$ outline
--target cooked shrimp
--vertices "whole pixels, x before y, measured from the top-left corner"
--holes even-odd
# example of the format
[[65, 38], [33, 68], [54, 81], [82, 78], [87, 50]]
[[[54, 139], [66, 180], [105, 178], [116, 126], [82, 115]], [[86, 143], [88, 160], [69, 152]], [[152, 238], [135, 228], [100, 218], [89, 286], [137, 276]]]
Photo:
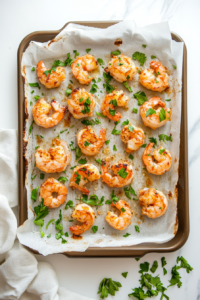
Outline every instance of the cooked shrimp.
[[[32, 110], [34, 119], [36, 124], [45, 128], [49, 128], [54, 126], [58, 124], [63, 118], [67, 110], [67, 107], [65, 106], [60, 105], [57, 101], [53, 100], [51, 101], [51, 105], [48, 103], [47, 103], [45, 99], [42, 98], [37, 101]], [[55, 112], [50, 116], [47, 116], [50, 114], [51, 110], [52, 106]]]
[[156, 149], [154, 150], [152, 155], [150, 154], [153, 146], [154, 146], [154, 143], [150, 143], [146, 148], [143, 154], [143, 161], [145, 165], [148, 172], [157, 175], [161, 175], [168, 171], [170, 169], [172, 162], [171, 154], [170, 154], [169, 150], [165, 149], [161, 147], [158, 149]]
[[129, 99], [129, 97], [125, 95], [126, 94], [122, 91], [114, 91], [111, 93], [106, 95], [102, 102], [101, 107], [102, 112], [104, 116], [106, 116], [110, 119], [114, 121], [117, 121], [121, 119], [122, 117], [122, 115], [118, 112], [115, 111], [116, 106], [122, 107], [126, 107], [128, 103]]
[[73, 90], [71, 94], [71, 99], [68, 99], [67, 104], [68, 104], [68, 108], [70, 112], [73, 116], [74, 118], [78, 119], [92, 116], [96, 103], [92, 94], [88, 93], [85, 89], [77, 88]]
[[80, 225], [71, 226], [69, 229], [74, 235], [78, 235], [77, 236], [82, 234], [86, 231], [90, 229], [94, 223], [95, 218], [95, 214], [93, 209], [88, 205], [84, 203], [82, 204], [78, 204], [72, 214], [72, 218], [73, 218], [82, 223], [84, 224]]
[[86, 165], [78, 166], [75, 168], [74, 168], [70, 181], [69, 186], [73, 188], [75, 188], [79, 190], [84, 194], [88, 194], [91, 192], [83, 186], [87, 183], [88, 183], [88, 181], [92, 182], [99, 179], [100, 177], [99, 171], [96, 166], [95, 166], [92, 164], [84, 164]]
[[113, 173], [113, 177], [109, 172], [108, 173], [110, 164], [107, 162], [103, 162], [102, 165], [101, 169], [101, 173], [102, 181], [106, 183], [107, 185], [111, 187], [115, 187], [119, 188], [124, 186], [130, 184], [133, 178], [133, 170], [132, 165], [131, 165], [126, 162], [120, 163], [116, 163], [111, 166], [111, 169]]
[[100, 150], [103, 146], [106, 140], [106, 130], [101, 128], [99, 137], [97, 136], [91, 126], [88, 126], [80, 131], [77, 136], [77, 141], [82, 153], [89, 156], [93, 156], [99, 153]]
[[36, 167], [43, 171], [47, 173], [53, 173], [60, 172], [64, 171], [71, 160], [71, 153], [69, 150], [66, 142], [62, 140], [57, 139], [53, 139], [52, 146], [48, 151], [39, 147], [35, 154], [36, 162]]
[[92, 80], [93, 78], [94, 77], [90, 76], [88, 72], [90, 72], [97, 68], [98, 66], [97, 62], [94, 56], [87, 54], [89, 55], [87, 55], [80, 57], [79, 57], [75, 60], [74, 61], [71, 66], [72, 72], [74, 76], [81, 84], [85, 84], [88, 85]]
[[123, 200], [119, 200], [116, 204], [112, 203], [111, 205], [112, 207], [116, 207], [120, 212], [119, 216], [114, 213], [115, 212], [108, 211], [107, 214], [106, 218], [105, 218], [109, 225], [118, 230], [124, 230], [130, 225], [131, 217], [132, 217], [131, 210], [128, 203], [127, 202]]
[[129, 80], [129, 81], [133, 79], [135, 74], [137, 71], [136, 67], [131, 58], [128, 57], [123, 54], [117, 56], [111, 55], [112, 58], [108, 65], [109, 66], [105, 68], [105, 72], [110, 74], [113, 78], [119, 82], [123, 82]]
[[140, 110], [140, 114], [144, 123], [144, 125], [151, 128], [155, 130], [156, 129], [164, 125], [167, 121], [171, 121], [171, 109], [166, 107], [166, 105], [165, 103], [161, 101], [160, 97], [152, 97], [151, 99], [147, 101], [141, 106]]
[[142, 129], [135, 126], [132, 126], [129, 122], [129, 125], [125, 125], [122, 130], [121, 133], [121, 140], [126, 144], [127, 144], [126, 152], [129, 153], [130, 153], [139, 149], [144, 143], [145, 137], [144, 133]]
[[[53, 178], [49, 178], [41, 185], [40, 190], [40, 202], [43, 198], [44, 200], [44, 205], [51, 208], [56, 208], [63, 204], [64, 203], [68, 192], [66, 186], [61, 183], [55, 179]], [[57, 193], [57, 197], [55, 197], [54, 198], [53, 193]]]
[[[62, 81], [64, 81], [66, 77], [65, 76], [65, 69], [62, 67], [56, 67], [56, 71], [52, 70], [47, 70], [43, 61], [39, 61], [37, 65], [37, 75], [40, 82], [48, 89], [59, 87]], [[43, 72], [48, 71], [48, 73], [47, 75]]]
[[168, 201], [164, 194], [160, 191], [159, 191], [154, 188], [146, 188], [140, 191], [139, 192], [139, 202], [140, 206], [143, 206], [142, 210], [142, 214], [147, 216], [150, 218], [154, 219], [162, 216], [166, 213], [168, 206]]
[[165, 89], [169, 87], [169, 78], [167, 73], [167, 69], [158, 61], [151, 61], [150, 64], [150, 69], [146, 69], [140, 72], [139, 81], [142, 85], [148, 89], [155, 91], [161, 92], [165, 90]]

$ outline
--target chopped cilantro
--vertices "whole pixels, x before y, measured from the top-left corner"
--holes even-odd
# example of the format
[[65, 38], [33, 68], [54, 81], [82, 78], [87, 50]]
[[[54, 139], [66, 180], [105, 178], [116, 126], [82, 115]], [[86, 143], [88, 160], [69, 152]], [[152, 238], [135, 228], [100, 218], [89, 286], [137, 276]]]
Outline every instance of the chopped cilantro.
[[126, 169], [122, 167], [117, 173], [120, 177], [125, 178], [127, 177], [128, 174], [129, 173], [124, 170]]
[[98, 231], [98, 226], [92, 226], [92, 230], [94, 234], [95, 233]]
[[159, 118], [160, 122], [161, 122], [166, 119], [166, 114], [164, 108], [161, 108], [160, 112], [159, 113]]
[[138, 60], [139, 61], [141, 66], [143, 66], [147, 59], [146, 55], [143, 53], [139, 52], [135, 52], [132, 56], [133, 61], [134, 60]]
[[147, 98], [145, 93], [140, 91], [136, 92], [138, 93], [133, 94], [134, 98], [136, 98], [138, 100], [138, 104], [139, 106], [143, 104], [143, 103], [147, 101]]
[[135, 231], [139, 233], [140, 233], [140, 230], [138, 225], [135, 225]]
[[111, 54], [112, 55], [117, 56], [121, 54], [121, 52], [117, 49], [116, 51], [112, 51]]

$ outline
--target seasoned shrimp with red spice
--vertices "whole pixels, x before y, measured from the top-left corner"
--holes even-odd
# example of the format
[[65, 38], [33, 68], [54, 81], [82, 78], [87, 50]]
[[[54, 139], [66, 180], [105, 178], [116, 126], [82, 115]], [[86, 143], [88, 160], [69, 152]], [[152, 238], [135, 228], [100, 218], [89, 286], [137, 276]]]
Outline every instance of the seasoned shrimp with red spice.
[[105, 72], [110, 74], [113, 78], [119, 82], [123, 82], [129, 80], [127, 81], [133, 80], [135, 73], [136, 75], [137, 69], [131, 58], [126, 56], [123, 54], [121, 54], [117, 56], [111, 54], [112, 59], [111, 60], [108, 64], [108, 67], [105, 68]]
[[155, 149], [151, 155], [151, 151], [154, 145], [154, 143], [150, 143], [145, 149], [144, 153], [142, 158], [148, 172], [153, 174], [156, 175], [161, 175], [170, 170], [172, 162], [172, 158], [169, 150], [166, 149], [162, 147], [158, 148], [160, 149]]
[[122, 117], [122, 115], [118, 112], [116, 112], [116, 107], [127, 107], [128, 101], [129, 101], [129, 97], [125, 95], [126, 94], [122, 91], [114, 91], [111, 93], [106, 95], [103, 100], [101, 106], [101, 108], [103, 115], [107, 117], [111, 120], [115, 121], [119, 121]]
[[92, 94], [87, 92], [85, 89], [77, 88], [73, 90], [71, 94], [71, 99], [67, 99], [69, 100], [67, 102], [69, 111], [73, 116], [74, 118], [79, 119], [92, 116], [96, 105], [96, 102]]
[[172, 113], [170, 108], [167, 108], [165, 103], [161, 101], [161, 98], [159, 97], [153, 97], [147, 101], [141, 106], [140, 110], [140, 114], [145, 126], [149, 127], [155, 130], [156, 129], [166, 124], [167, 121], [171, 121], [171, 115]]
[[109, 169], [110, 165], [108, 162], [104, 162], [103, 160], [101, 170], [101, 175], [102, 181], [106, 183], [107, 185], [111, 187], [115, 187], [119, 188], [130, 184], [133, 178], [133, 170], [132, 165], [126, 162], [121, 162], [113, 164], [110, 169], [113, 173], [113, 176], [110, 172], [109, 174]]
[[89, 75], [89, 71], [90, 72], [96, 69], [98, 66], [97, 62], [94, 56], [88, 54], [88, 55], [83, 56], [76, 59], [74, 61], [71, 65], [72, 72], [74, 76], [80, 83], [81, 84], [85, 84], [87, 85], [92, 81], [93, 77]]
[[89, 194], [90, 192], [89, 190], [84, 187], [84, 185], [88, 183], [88, 181], [92, 182], [98, 180], [100, 177], [99, 171], [96, 166], [95, 166], [92, 164], [84, 164], [86, 165], [78, 166], [75, 168], [74, 168], [70, 181], [69, 186], [73, 188], [73, 189], [75, 188], [79, 190], [84, 194]]
[[[60, 104], [55, 100], [52, 100], [50, 105], [45, 99], [42, 98], [37, 101], [32, 110], [34, 120], [36, 124], [40, 126], [45, 128], [49, 128], [55, 126], [63, 119], [65, 114], [67, 111], [67, 107]], [[53, 111], [52, 115], [51, 113], [52, 107], [54, 111]]]
[[82, 234], [86, 231], [90, 229], [94, 223], [95, 217], [95, 213], [93, 209], [88, 205], [84, 203], [82, 204], [78, 204], [72, 214], [72, 218], [76, 219], [77, 221], [83, 223], [80, 225], [75, 225], [70, 227], [69, 229], [73, 234], [78, 236]]
[[168, 206], [168, 201], [166, 197], [162, 192], [157, 190], [154, 188], [146, 188], [144, 189], [139, 191], [139, 203], [141, 207], [142, 205], [142, 214], [147, 216], [148, 217], [154, 219], [162, 216], [166, 213]]
[[62, 67], [55, 67], [51, 69], [50, 70], [46, 69], [45, 65], [43, 61], [39, 61], [36, 69], [38, 78], [41, 83], [48, 89], [59, 87], [63, 80], [64, 81], [65, 79], [65, 69]]
[[103, 146], [106, 140], [106, 130], [102, 128], [100, 129], [100, 133], [99, 138], [96, 134], [91, 126], [88, 126], [80, 131], [77, 136], [77, 141], [82, 153], [89, 156], [93, 156], [99, 153], [100, 150]]
[[112, 203], [111, 205], [112, 207], [116, 207], [120, 212], [119, 216], [113, 212], [109, 211], [108, 210], [107, 214], [106, 218], [105, 218], [109, 225], [118, 230], [125, 230], [131, 223], [132, 213], [131, 215], [131, 210], [128, 203], [127, 202], [123, 200], [119, 200], [116, 204]]
[[36, 152], [35, 155], [36, 163], [36, 167], [43, 171], [47, 173], [53, 173], [60, 172], [64, 171], [71, 160], [71, 153], [66, 142], [62, 140], [56, 139], [55, 138], [52, 142], [52, 146], [48, 151], [39, 147]]
[[128, 153], [130, 153], [134, 151], [137, 151], [144, 143], [145, 137], [144, 133], [142, 129], [135, 126], [132, 126], [130, 122], [129, 125], [125, 125], [121, 131], [121, 139], [127, 146], [125, 151]]
[[157, 61], [151, 61], [150, 64], [150, 69], [146, 69], [142, 71], [141, 72], [139, 78], [139, 83], [141, 83], [144, 87], [153, 91], [161, 92], [165, 90], [165, 89], [169, 87], [169, 78], [167, 73], [167, 69], [163, 66], [161, 62]]
[[[63, 204], [64, 203], [68, 192], [66, 186], [57, 180], [53, 178], [49, 178], [41, 185], [40, 190], [40, 202], [43, 198], [44, 200], [44, 205], [51, 208], [56, 208]], [[52, 195], [56, 192], [57, 196]]]

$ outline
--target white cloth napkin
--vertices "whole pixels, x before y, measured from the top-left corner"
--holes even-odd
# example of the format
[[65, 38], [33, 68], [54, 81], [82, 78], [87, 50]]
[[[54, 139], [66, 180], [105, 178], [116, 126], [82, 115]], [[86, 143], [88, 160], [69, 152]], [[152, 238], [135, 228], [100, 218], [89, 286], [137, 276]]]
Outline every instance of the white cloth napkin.
[[6, 253], [5, 257], [5, 261], [0, 267], [0, 299], [6, 300], [7, 299], [18, 299], [22, 295], [38, 272], [37, 267], [38, 263], [34, 256], [30, 253], [16, 240], [12, 249]]
[[17, 137], [17, 131], [15, 130], [6, 130], [0, 129], [0, 194], [4, 195], [7, 197], [9, 204], [10, 207], [14, 207], [19, 204], [18, 203], [18, 178], [17, 165], [18, 149], [17, 144], [18, 146]]
[[15, 216], [12, 210], [9, 205], [8, 201], [6, 197], [2, 195], [0, 195], [0, 254], [2, 254], [6, 252], [12, 248], [16, 236], [17, 226], [17, 221]]

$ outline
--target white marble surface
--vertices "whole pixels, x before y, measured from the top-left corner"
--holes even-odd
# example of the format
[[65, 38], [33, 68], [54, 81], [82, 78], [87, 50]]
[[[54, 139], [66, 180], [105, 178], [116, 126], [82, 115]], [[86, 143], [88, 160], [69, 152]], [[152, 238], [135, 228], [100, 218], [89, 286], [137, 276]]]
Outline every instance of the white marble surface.
[[[186, 244], [176, 252], [164, 255], [166, 257], [168, 274], [162, 278], [165, 286], [170, 278], [170, 271], [178, 255], [183, 255], [195, 269], [188, 275], [184, 269], [180, 271], [182, 277], [183, 285], [180, 289], [171, 286], [166, 294], [172, 299], [200, 299], [200, 261], [199, 257], [200, 247], [199, 229], [200, 223], [200, 198], [198, 188], [200, 173], [200, 116], [200, 108], [198, 90], [200, 80], [197, 72], [200, 66], [199, 54], [200, 44], [199, 32], [200, 24], [200, 0], [194, 0], [165, 0], [134, 1], [130, 0], [125, 1], [107, 0], [95, 1], [90, 0], [80, 1], [59, 0], [55, 1], [49, 0], [37, 0], [33, 1], [27, 0], [5, 0], [0, 1], [1, 70], [0, 74], [1, 92], [0, 128], [17, 128], [17, 48], [22, 38], [31, 32], [39, 30], [55, 30], [60, 28], [67, 22], [73, 20], [111, 20], [134, 19], [139, 26], [162, 21], [169, 21], [171, 31], [178, 33], [185, 41], [188, 53], [188, 116], [189, 150], [190, 224], [190, 235]], [[46, 257], [36, 256], [38, 260], [51, 263], [57, 274], [61, 286], [64, 286], [71, 290], [99, 300], [97, 292], [99, 282], [105, 277], [110, 277], [121, 282], [123, 286], [116, 295], [114, 299], [128, 299], [127, 294], [131, 292], [132, 288], [139, 286], [139, 263], [145, 261], [152, 263], [156, 258], [160, 263], [161, 254], [149, 254], [137, 262], [132, 258], [71, 259], [61, 255], [51, 255]], [[121, 272], [129, 271], [127, 279], [122, 278]], [[161, 267], [159, 273], [162, 274]]]

